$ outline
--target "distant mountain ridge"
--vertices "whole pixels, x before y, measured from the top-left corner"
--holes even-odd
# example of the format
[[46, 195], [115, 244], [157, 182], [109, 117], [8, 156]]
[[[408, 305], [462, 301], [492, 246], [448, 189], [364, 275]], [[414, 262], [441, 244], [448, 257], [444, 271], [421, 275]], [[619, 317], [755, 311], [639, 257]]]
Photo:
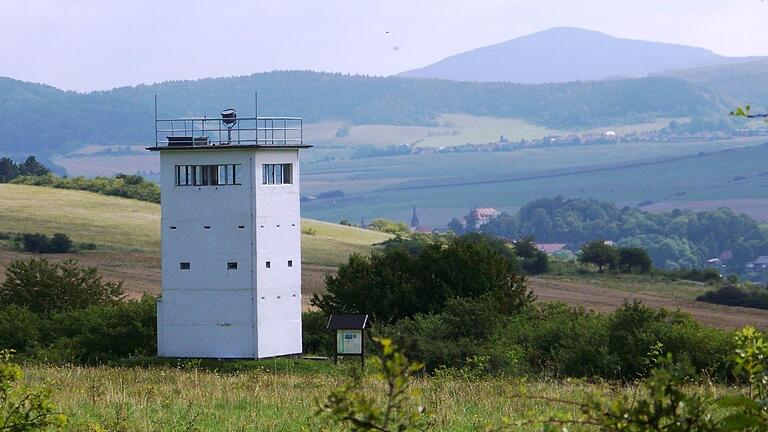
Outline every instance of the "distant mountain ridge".
[[734, 58], [721, 56], [705, 49], [681, 45], [620, 38], [589, 30], [567, 27], [557, 27], [497, 44], [475, 49], [452, 56], [422, 68], [401, 72], [399, 76], [421, 78], [436, 78], [463, 81], [490, 82], [508, 82], [532, 84], [555, 82], [588, 81], [615, 78], [641, 77], [670, 70], [746, 62], [757, 58]]

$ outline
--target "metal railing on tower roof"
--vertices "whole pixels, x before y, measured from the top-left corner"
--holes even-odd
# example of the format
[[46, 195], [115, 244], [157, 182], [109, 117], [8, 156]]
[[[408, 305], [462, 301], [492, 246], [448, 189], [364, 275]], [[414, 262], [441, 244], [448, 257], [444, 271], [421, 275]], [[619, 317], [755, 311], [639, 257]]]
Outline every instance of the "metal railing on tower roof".
[[260, 117], [256, 114], [251, 117], [238, 117], [234, 109], [227, 109], [221, 112], [221, 117], [157, 118], [157, 99], [155, 95], [155, 147], [210, 146], [241, 145], [276, 146], [303, 146], [303, 119], [299, 117]]

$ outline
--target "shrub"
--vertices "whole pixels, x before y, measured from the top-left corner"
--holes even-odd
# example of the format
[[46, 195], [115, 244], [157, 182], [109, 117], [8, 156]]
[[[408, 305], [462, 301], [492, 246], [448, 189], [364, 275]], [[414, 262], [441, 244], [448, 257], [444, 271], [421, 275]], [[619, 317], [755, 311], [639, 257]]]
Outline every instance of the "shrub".
[[27, 308], [32, 312], [48, 315], [62, 311], [80, 309], [93, 305], [108, 304], [118, 301], [124, 297], [122, 282], [105, 282], [98, 274], [95, 268], [81, 268], [72, 260], [61, 263], [52, 263], [43, 258], [26, 261], [13, 261], [6, 270], [6, 279], [0, 287], [0, 306], [15, 305]]
[[697, 371], [707, 371], [711, 373], [725, 375], [724, 369], [731, 347], [730, 342], [724, 332], [702, 326], [688, 315], [681, 312], [669, 312], [663, 309], [653, 309], [636, 301], [632, 303], [626, 303], [614, 312], [610, 318], [608, 328], [608, 344], [609, 352], [617, 357], [620, 369], [617, 376], [623, 378], [631, 378], [645, 375], [648, 371], [648, 353], [652, 351], [653, 347], [660, 343], [666, 351], [689, 363]]
[[48, 252], [49, 248], [49, 239], [47, 235], [38, 233], [33, 234], [31, 233], [26, 233], [21, 236], [22, 248], [25, 252], [44, 253]]
[[136, 355], [141, 356], [156, 355], [156, 306], [154, 297], [146, 295], [141, 299], [89, 306], [84, 309], [61, 312], [52, 316], [49, 326], [50, 338], [50, 347], [40, 355], [56, 360], [91, 362], [123, 358]]
[[751, 289], [751, 290], [739, 288], [738, 286], [732, 284], [728, 284], [714, 291], [709, 291], [697, 297], [698, 301], [723, 305], [748, 307], [762, 309], [768, 309], [768, 292], [763, 288]]
[[399, 235], [408, 235], [411, 231], [407, 224], [400, 222], [393, 221], [385, 219], [375, 219], [369, 224], [368, 229]]
[[51, 253], [66, 253], [72, 251], [73, 243], [69, 236], [65, 234], [61, 233], [54, 233], [51, 239], [50, 239], [48, 251]]
[[156, 203], [160, 203], [160, 189], [157, 184], [147, 181], [142, 177], [138, 175], [119, 174], [112, 178], [106, 177], [99, 177], [88, 179], [83, 177], [63, 178], [50, 173], [30, 175], [22, 175], [13, 179], [11, 183], [64, 189], [81, 190], [102, 194], [134, 199]]
[[27, 252], [42, 253], [67, 253], [73, 251], [73, 243], [69, 236], [63, 233], [55, 233], [50, 239], [47, 235], [38, 233], [26, 233], [21, 235], [22, 250]]
[[11, 349], [19, 353], [27, 353], [31, 352], [41, 344], [41, 336], [43, 332], [44, 320], [41, 316], [32, 312], [27, 308], [14, 305], [0, 307], [0, 349]]
[[[353, 254], [347, 263], [340, 266], [337, 274], [326, 276], [327, 292], [321, 296], [314, 295], [311, 303], [327, 314], [338, 313], [366, 313], [371, 315], [376, 322], [391, 322], [420, 313], [440, 312], [449, 298], [476, 298], [489, 294], [493, 295], [499, 306], [512, 311], [533, 301], [533, 296], [527, 288], [524, 279], [518, 275], [515, 261], [499, 252], [491, 241], [480, 234], [454, 238], [445, 242], [432, 241], [412, 252], [400, 247], [388, 247], [381, 253], [373, 253], [368, 257]], [[505, 253], [512, 256], [511, 250], [502, 244]]]
[[320, 311], [310, 311], [302, 313], [302, 331], [303, 353], [308, 354], [329, 355], [335, 353], [335, 341], [334, 336], [327, 328], [328, 316]]
[[13, 432], [40, 431], [63, 427], [67, 422], [67, 418], [63, 415], [56, 412], [56, 407], [51, 400], [50, 390], [31, 388], [23, 384], [23, 373], [20, 367], [12, 362], [11, 352], [3, 349], [0, 353], [0, 424], [3, 430]]

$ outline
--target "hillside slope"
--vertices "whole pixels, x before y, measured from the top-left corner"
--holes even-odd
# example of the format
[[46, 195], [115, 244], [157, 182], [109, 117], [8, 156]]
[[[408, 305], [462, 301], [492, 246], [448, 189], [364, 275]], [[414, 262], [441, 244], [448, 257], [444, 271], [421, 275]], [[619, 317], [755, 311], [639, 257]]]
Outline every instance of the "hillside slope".
[[[154, 134], [153, 96], [158, 94], [159, 116], [164, 117], [215, 115], [224, 107], [235, 107], [240, 113], [252, 114], [254, 110], [254, 91], [259, 91], [259, 114], [264, 115], [303, 116], [306, 124], [339, 119], [354, 124], [433, 125], [441, 113], [464, 113], [473, 115], [523, 119], [540, 126], [552, 128], [585, 127], [645, 122], [661, 117], [709, 116], [726, 110], [720, 98], [685, 81], [673, 78], [653, 78], [533, 85], [502, 83], [476, 83], [394, 77], [371, 77], [296, 71], [283, 71], [237, 77], [173, 82], [83, 94], [65, 92], [34, 84], [0, 77], [0, 153], [20, 155], [35, 153], [39, 156], [63, 154], [90, 144], [148, 145]], [[35, 119], [34, 128], [19, 127], [28, 123], [30, 117]]]
[[[105, 196], [87, 192], [18, 185], [0, 184], [0, 232], [38, 232], [50, 234], [57, 232], [68, 233], [76, 242], [95, 242], [103, 249], [74, 255], [47, 255], [54, 260], [74, 259], [98, 268], [109, 279], [124, 280], [130, 293], [137, 296], [146, 291], [156, 293], [160, 292], [160, 262], [159, 258], [160, 236], [160, 205], [134, 200]], [[302, 234], [303, 290], [310, 293], [322, 288], [324, 272], [333, 270], [352, 253], [369, 253], [373, 245], [390, 238], [389, 234], [305, 219], [302, 219], [302, 229], [314, 228], [315, 235]], [[10, 251], [0, 246], [0, 280], [4, 279], [4, 269], [12, 260], [29, 258], [36, 255]]]
[[749, 104], [764, 109], [768, 108], [768, 58], [745, 63], [723, 66], [713, 66], [666, 72], [658, 76], [664, 76], [678, 78], [700, 85], [729, 98], [731, 103], [740, 105]]
[[398, 76], [425, 78], [436, 78], [463, 81], [494, 82], [499, 81], [534, 84], [553, 82], [564, 82], [622, 77], [641, 77], [656, 72], [694, 67], [732, 63], [745, 60], [720, 56], [705, 49], [673, 44], [618, 38], [594, 31], [576, 28], [558, 27], [458, 54], [422, 68], [403, 72]]

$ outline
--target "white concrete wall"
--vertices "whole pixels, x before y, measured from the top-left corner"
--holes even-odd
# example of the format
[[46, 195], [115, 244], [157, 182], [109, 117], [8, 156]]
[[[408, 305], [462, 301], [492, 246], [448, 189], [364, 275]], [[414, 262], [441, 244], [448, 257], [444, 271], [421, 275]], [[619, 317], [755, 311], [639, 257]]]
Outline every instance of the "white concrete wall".
[[[162, 225], [162, 301], [158, 303], [158, 351], [160, 356], [234, 358], [274, 356], [301, 353], [300, 232], [299, 217], [298, 150], [212, 149], [161, 151]], [[215, 165], [239, 164], [238, 185], [206, 186], [175, 186], [175, 165]], [[262, 185], [262, 163], [294, 163], [294, 185]], [[180, 270], [180, 262], [190, 262], [190, 270]], [[237, 262], [237, 270], [228, 270], [227, 262]], [[287, 267], [287, 260], [292, 260], [294, 267]], [[271, 268], [266, 268], [265, 261], [271, 261]]]
[[[299, 192], [299, 175], [298, 150], [263, 150], [256, 153], [256, 163], [258, 167], [256, 179], [256, 215], [255, 219], [256, 233], [256, 268], [257, 304], [256, 310], [257, 322], [257, 348], [259, 357], [267, 357], [293, 353], [301, 353], [301, 266]], [[281, 185], [262, 185], [262, 164], [282, 164], [293, 163], [293, 183]], [[292, 267], [288, 267], [288, 261], [292, 261]], [[270, 268], [266, 267], [266, 262], [270, 262]]]

